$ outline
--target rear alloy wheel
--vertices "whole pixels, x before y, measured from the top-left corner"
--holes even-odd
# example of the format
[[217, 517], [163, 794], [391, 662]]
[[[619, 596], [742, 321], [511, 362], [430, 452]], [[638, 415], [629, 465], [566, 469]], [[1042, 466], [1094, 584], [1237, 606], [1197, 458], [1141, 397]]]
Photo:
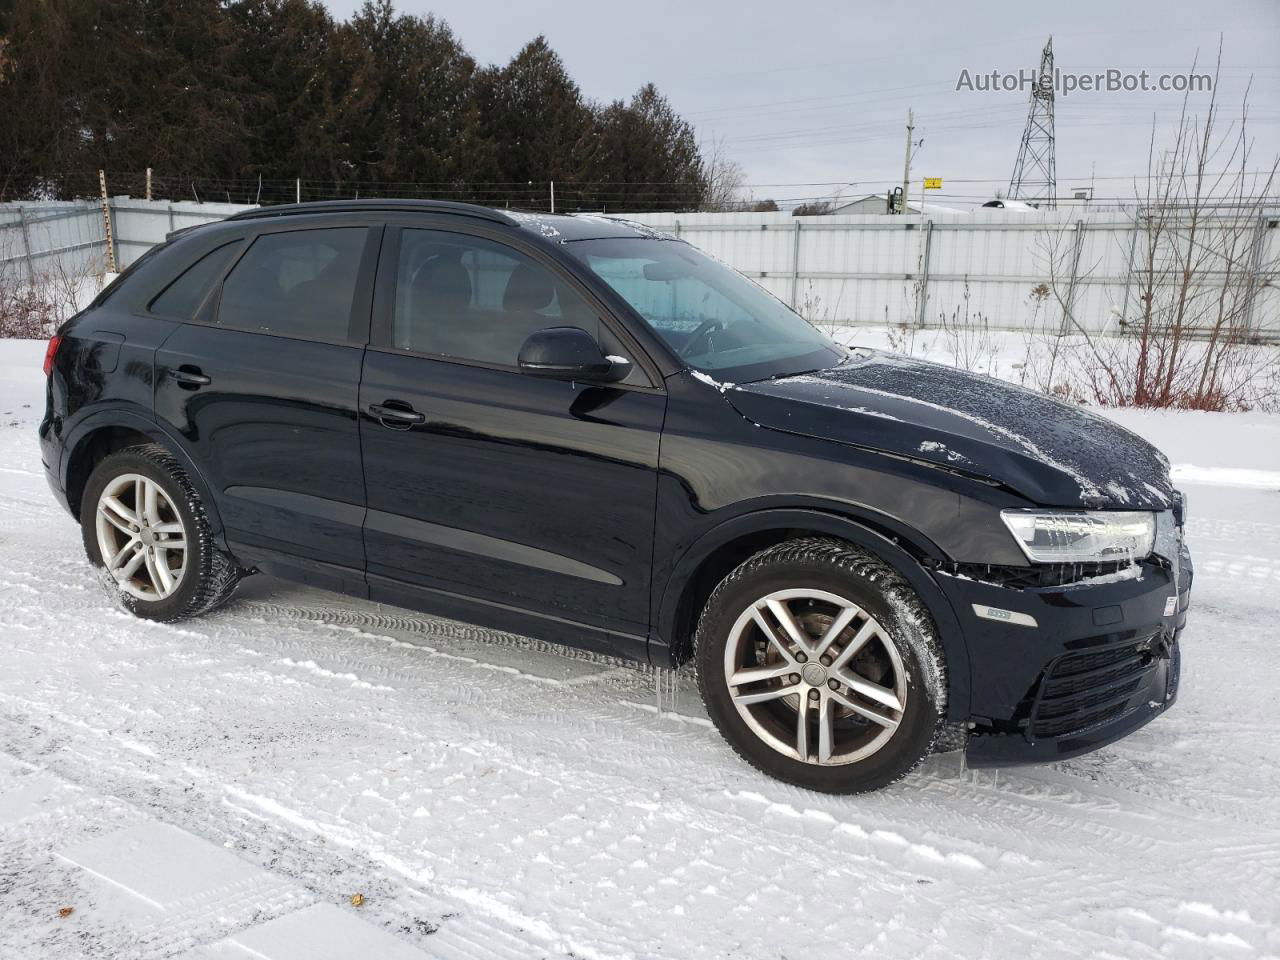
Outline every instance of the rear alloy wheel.
[[929, 616], [902, 577], [878, 559], [849, 544], [831, 540], [809, 539], [786, 542], [755, 555], [726, 577], [708, 601], [696, 634], [699, 682], [710, 716], [726, 739], [745, 759], [769, 774], [795, 784], [829, 792], [854, 793], [878, 788], [901, 778], [928, 753], [941, 722], [945, 704], [944, 667]]
[[170, 596], [179, 587], [186, 572], [187, 532], [181, 518], [159, 483], [139, 474], [125, 473], [112, 478], [99, 495], [95, 520], [99, 551], [107, 572], [123, 591], [140, 600], [153, 602]]
[[124, 607], [139, 616], [166, 622], [200, 615], [228, 598], [243, 573], [234, 560], [216, 546], [200, 499], [183, 468], [167, 450], [159, 445], [149, 444], [123, 449], [104, 458], [89, 475], [81, 502], [80, 517], [86, 554], [115, 588]]

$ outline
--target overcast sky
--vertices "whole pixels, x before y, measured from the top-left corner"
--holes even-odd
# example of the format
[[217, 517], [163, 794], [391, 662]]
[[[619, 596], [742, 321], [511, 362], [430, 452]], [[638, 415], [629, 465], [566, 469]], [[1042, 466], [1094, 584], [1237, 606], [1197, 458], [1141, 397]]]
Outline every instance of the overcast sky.
[[[907, 108], [914, 108], [920, 147], [913, 166], [914, 194], [922, 176], [944, 177], [940, 202], [988, 198], [1009, 180], [1029, 103], [1027, 92], [984, 93], [955, 90], [962, 68], [979, 73], [1033, 68], [1050, 33], [1059, 70], [1088, 74], [1112, 68], [1158, 74], [1187, 71], [1196, 55], [1210, 68], [1223, 34], [1223, 65], [1218, 94], [1234, 117], [1246, 85], [1252, 77], [1250, 125], [1256, 141], [1255, 167], [1270, 166], [1280, 148], [1280, 0], [1140, 0], [1076, 0], [1068, 5], [1008, 0], [978, 3], [826, 0], [659, 0], [625, 5], [583, 0], [497, 4], [466, 0], [400, 0], [397, 9], [446, 19], [472, 56], [483, 63], [506, 62], [527, 40], [544, 33], [589, 98], [624, 98], [652, 80], [706, 141], [717, 140], [744, 167], [754, 196], [789, 200], [834, 193], [857, 197], [901, 182]], [[1176, 119], [1180, 94], [1078, 92], [1057, 100], [1057, 164], [1060, 195], [1096, 176], [1095, 197], [1131, 195], [1131, 175], [1145, 172], [1153, 114], [1161, 131]], [[329, 0], [334, 15], [345, 17], [360, 5], [354, 0]]]

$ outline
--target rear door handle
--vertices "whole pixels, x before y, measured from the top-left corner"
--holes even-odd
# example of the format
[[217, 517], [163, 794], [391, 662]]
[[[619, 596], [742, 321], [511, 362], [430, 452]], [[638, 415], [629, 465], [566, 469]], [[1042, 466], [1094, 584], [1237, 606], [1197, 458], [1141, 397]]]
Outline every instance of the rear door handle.
[[168, 377], [183, 386], [194, 387], [208, 385], [212, 382], [210, 377], [200, 372], [200, 368], [185, 366], [178, 368], [172, 368], [167, 371]]
[[[373, 404], [369, 406], [369, 412], [386, 426], [406, 426], [424, 423], [426, 419], [425, 415], [398, 401], [388, 401], [384, 404]], [[397, 404], [395, 407], [389, 404]]]

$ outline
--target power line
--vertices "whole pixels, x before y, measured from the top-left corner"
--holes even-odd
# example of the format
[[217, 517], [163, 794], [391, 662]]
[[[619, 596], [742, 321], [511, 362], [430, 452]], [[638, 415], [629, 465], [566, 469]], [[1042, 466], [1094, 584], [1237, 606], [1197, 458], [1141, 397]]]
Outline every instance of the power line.
[[[328, 180], [301, 178], [304, 189], [340, 189], [367, 188], [386, 189], [404, 187], [455, 192], [504, 190], [513, 194], [544, 191], [549, 181], [408, 181]], [[297, 178], [224, 177], [173, 175], [166, 176], [153, 170], [153, 178], [157, 183], [184, 182], [192, 180], [199, 185], [237, 188], [256, 187], [260, 181], [264, 187], [293, 189]], [[786, 187], [851, 187], [893, 182], [901, 175], [890, 173], [882, 176], [866, 177], [855, 180], [749, 182], [741, 184], [743, 188]], [[577, 181], [556, 179], [557, 190], [598, 190], [610, 187], [680, 187], [691, 185], [684, 181]], [[1059, 175], [1061, 180], [1136, 181], [1159, 179], [1165, 174], [1147, 172], [1126, 174], [1094, 174], [1090, 172], [1069, 176]], [[1006, 184], [1007, 178], [948, 177], [946, 182], [957, 184]], [[47, 179], [98, 175], [96, 170], [46, 172], [37, 176]], [[145, 180], [145, 171], [108, 171], [108, 182], [133, 179]], [[1213, 177], [1224, 175], [1261, 176], [1271, 173], [1270, 168], [1239, 172], [1232, 168], [1205, 175]], [[600, 190], [615, 195], [628, 195], [628, 190]]]

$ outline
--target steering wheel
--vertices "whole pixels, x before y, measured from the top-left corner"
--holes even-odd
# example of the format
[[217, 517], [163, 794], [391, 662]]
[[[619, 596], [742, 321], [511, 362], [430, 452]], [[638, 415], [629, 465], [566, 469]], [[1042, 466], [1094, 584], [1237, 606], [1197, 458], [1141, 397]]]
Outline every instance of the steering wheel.
[[723, 329], [723, 323], [715, 319], [703, 320], [684, 343], [677, 351], [678, 355], [685, 358], [695, 354], [693, 347], [701, 341], [708, 340], [711, 333], [718, 329]]

